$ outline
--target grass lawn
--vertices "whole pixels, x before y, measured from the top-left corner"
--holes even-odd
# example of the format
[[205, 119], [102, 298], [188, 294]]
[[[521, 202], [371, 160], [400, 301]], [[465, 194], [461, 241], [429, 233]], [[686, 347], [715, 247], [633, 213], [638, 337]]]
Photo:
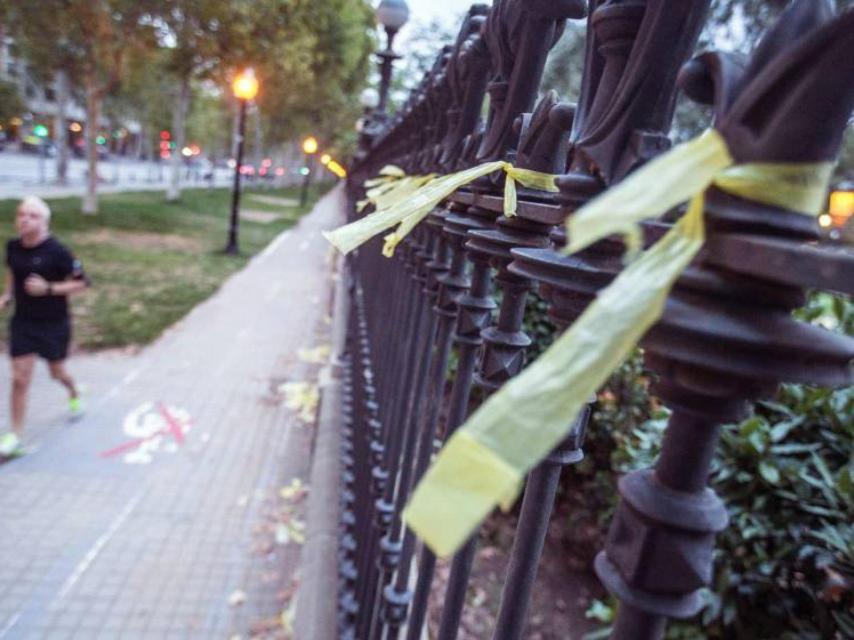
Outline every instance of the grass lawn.
[[[241, 256], [235, 257], [218, 254], [226, 242], [230, 204], [229, 189], [186, 189], [178, 203], [165, 203], [163, 192], [139, 192], [103, 195], [99, 197], [100, 211], [95, 216], [80, 213], [80, 198], [55, 199], [48, 202], [52, 210], [51, 230], [81, 261], [94, 286], [86, 292], [73, 297], [74, 342], [77, 347], [89, 350], [147, 343], [213, 293], [227, 277], [244, 266], [250, 257], [260, 251], [283, 230], [295, 224], [328, 186], [314, 186], [307, 207], [298, 207], [299, 188], [254, 190], [247, 188], [242, 197], [239, 237]], [[6, 241], [15, 235], [14, 226], [15, 200], [0, 200], [0, 238], [4, 252]], [[3, 346], [7, 345], [7, 321], [12, 311], [1, 312], [0, 335]], [[291, 200], [283, 205], [278, 199]]]

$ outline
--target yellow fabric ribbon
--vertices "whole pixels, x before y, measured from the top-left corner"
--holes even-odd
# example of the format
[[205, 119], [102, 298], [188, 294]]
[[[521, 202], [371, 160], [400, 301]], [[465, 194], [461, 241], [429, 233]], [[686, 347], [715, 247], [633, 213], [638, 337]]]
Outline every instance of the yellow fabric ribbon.
[[406, 176], [405, 172], [400, 168], [394, 165], [385, 165], [379, 172], [377, 177], [365, 181], [364, 186], [368, 189], [366, 193], [366, 198], [356, 203], [357, 212], [361, 212], [370, 204], [377, 204], [377, 198], [390, 191], [396, 187], [395, 183]]
[[627, 235], [629, 248], [640, 245], [639, 223], [690, 199], [688, 211], [658, 242], [629, 264], [555, 343], [531, 365], [491, 396], [451, 438], [415, 490], [403, 516], [407, 523], [439, 557], [454, 553], [496, 505], [507, 506], [510, 489], [520, 487], [525, 474], [558, 444], [592, 393], [597, 390], [660, 316], [673, 283], [694, 258], [704, 242], [703, 191], [712, 184], [747, 199], [818, 214], [833, 164], [748, 164], [727, 169], [734, 163], [723, 138], [712, 130], [654, 160], [577, 212], [568, 222], [571, 253], [616, 232]]
[[502, 169], [507, 175], [505, 185], [504, 212], [508, 217], [516, 214], [516, 181], [528, 187], [555, 192], [554, 175], [513, 167], [509, 162], [495, 161], [443, 176], [397, 177], [393, 184], [387, 181], [377, 182], [373, 179], [369, 181], [374, 187], [368, 194], [367, 202], [373, 202], [376, 206], [376, 211], [363, 218], [323, 235], [343, 253], [347, 253], [379, 233], [398, 224], [398, 229], [384, 237], [383, 254], [388, 257], [392, 256], [397, 245], [432, 209], [458, 189], [481, 177]]
[[517, 203], [516, 181], [528, 187], [551, 192], [559, 191], [553, 180], [558, 176], [515, 167], [510, 163], [502, 161], [495, 161], [437, 179], [435, 186], [436, 190], [425, 205], [419, 207], [406, 216], [395, 231], [384, 237], [383, 255], [391, 258], [397, 245], [436, 205], [456, 190], [480, 177], [502, 169], [506, 174], [503, 205], [504, 216], [511, 217], [516, 215]]
[[555, 183], [556, 175], [550, 174], [514, 167], [508, 163], [504, 163], [504, 169], [506, 173], [504, 196], [504, 215], [508, 217], [516, 216], [517, 202], [516, 181], [527, 187], [554, 193], [560, 191]]
[[405, 172], [399, 167], [395, 165], [385, 165], [378, 173], [377, 177], [365, 181], [364, 186], [368, 187], [372, 187], [385, 182], [402, 178], [406, 176]]

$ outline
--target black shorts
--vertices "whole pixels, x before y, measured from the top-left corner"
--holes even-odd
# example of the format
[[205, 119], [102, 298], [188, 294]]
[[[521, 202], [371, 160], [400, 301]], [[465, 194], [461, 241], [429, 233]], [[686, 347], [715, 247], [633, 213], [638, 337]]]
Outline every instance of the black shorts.
[[71, 337], [71, 327], [70, 320], [66, 319], [57, 321], [42, 321], [24, 320], [13, 318], [10, 323], [10, 353], [12, 357], [17, 357], [32, 354], [36, 354], [50, 362], [60, 361], [66, 359]]

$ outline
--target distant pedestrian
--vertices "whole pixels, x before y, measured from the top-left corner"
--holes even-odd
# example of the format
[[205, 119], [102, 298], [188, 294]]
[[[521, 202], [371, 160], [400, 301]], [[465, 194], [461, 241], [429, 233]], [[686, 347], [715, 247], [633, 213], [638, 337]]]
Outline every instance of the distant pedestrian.
[[5, 307], [14, 299], [14, 314], [9, 324], [10, 352], [12, 368], [11, 413], [11, 431], [0, 435], [0, 456], [10, 457], [24, 452], [21, 441], [23, 434], [28, 392], [37, 355], [47, 361], [51, 376], [65, 387], [69, 395], [69, 408], [73, 418], [79, 416], [83, 409], [77, 386], [65, 368], [71, 334], [71, 327], [67, 297], [86, 288], [89, 283], [81, 265], [64, 245], [50, 235], [49, 228], [51, 213], [47, 204], [39, 198], [30, 196], [18, 205], [15, 222], [18, 237], [9, 241], [6, 247], [5, 289], [0, 299], [0, 306]]

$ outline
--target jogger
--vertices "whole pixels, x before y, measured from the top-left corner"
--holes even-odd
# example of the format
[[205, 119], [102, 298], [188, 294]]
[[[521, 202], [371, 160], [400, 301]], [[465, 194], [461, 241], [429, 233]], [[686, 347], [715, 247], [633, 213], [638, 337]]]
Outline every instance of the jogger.
[[15, 223], [19, 238], [8, 241], [6, 249], [6, 265], [5, 288], [0, 300], [0, 306], [7, 306], [14, 298], [15, 310], [9, 326], [10, 343], [9, 347], [12, 365], [11, 414], [10, 431], [0, 436], [0, 456], [10, 456], [22, 453], [21, 442], [24, 430], [29, 387], [37, 355], [47, 361], [52, 377], [65, 387], [69, 395], [69, 406], [72, 414], [79, 413], [82, 408], [77, 386], [65, 367], [71, 335], [71, 321], [68, 309], [67, 297], [86, 288], [89, 283], [81, 266], [67, 248], [49, 234], [50, 210], [44, 201], [35, 197], [27, 197], [18, 206]]

